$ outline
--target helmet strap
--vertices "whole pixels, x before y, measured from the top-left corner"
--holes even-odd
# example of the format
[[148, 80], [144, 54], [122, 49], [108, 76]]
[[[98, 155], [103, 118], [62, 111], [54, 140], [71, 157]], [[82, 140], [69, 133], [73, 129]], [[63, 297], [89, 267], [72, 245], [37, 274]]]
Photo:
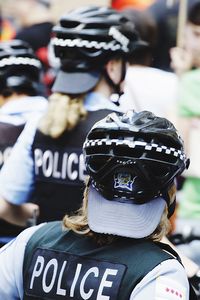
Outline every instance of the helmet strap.
[[169, 187], [163, 191], [162, 191], [161, 195], [166, 202], [167, 203], [168, 211], [168, 218], [170, 218], [173, 214], [175, 210], [176, 206], [176, 196], [173, 202], [171, 203], [170, 203], [171, 201], [170, 197], [169, 192], [168, 192], [171, 186], [170, 184]]
[[118, 95], [118, 100], [120, 97], [124, 92], [121, 91], [121, 83], [124, 81], [126, 73], [126, 64], [125, 60], [122, 60], [121, 73], [119, 84], [118, 82], [116, 85], [110, 77], [105, 67], [103, 73], [103, 74], [107, 83], [109, 83], [107, 84], [113, 88], [113, 93]]
[[176, 197], [175, 199], [171, 205], [169, 205], [168, 210], [168, 218], [170, 218], [173, 214], [175, 210], [176, 206]]

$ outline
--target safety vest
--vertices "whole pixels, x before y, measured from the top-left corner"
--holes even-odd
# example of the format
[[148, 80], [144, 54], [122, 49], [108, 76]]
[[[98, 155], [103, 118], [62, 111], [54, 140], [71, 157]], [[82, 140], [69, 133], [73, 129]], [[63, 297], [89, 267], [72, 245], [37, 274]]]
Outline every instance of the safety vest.
[[[11, 151], [18, 137], [22, 131], [24, 127], [24, 123], [23, 125], [16, 126], [12, 124], [0, 122], [0, 169], [1, 169], [4, 163], [10, 154]], [[5, 221], [1, 220], [0, 221], [0, 236], [15, 236], [22, 231], [22, 227], [15, 226]]]
[[123, 300], [129, 299], [131, 293], [136, 285], [141, 281], [143, 277], [163, 261], [174, 257], [160, 248], [157, 243], [145, 240], [137, 240], [125, 238], [120, 238], [111, 244], [101, 246], [97, 245], [92, 238], [76, 234], [71, 231], [62, 231], [62, 222], [50, 222], [45, 225], [36, 231], [30, 239], [26, 247], [24, 259], [23, 271], [24, 291], [24, 300], [49, 299], [74, 299], [79, 300], [83, 299], [94, 300], [100, 299]]
[[71, 213], [79, 209], [82, 202], [84, 187], [84, 182], [86, 174], [84, 160], [82, 151], [82, 147], [87, 134], [94, 123], [107, 115], [111, 111], [105, 110], [101, 110], [94, 112], [89, 112], [86, 120], [80, 122], [76, 128], [70, 131], [66, 131], [58, 138], [52, 138], [43, 134], [38, 130], [36, 133], [32, 148], [34, 160], [35, 184], [35, 193], [34, 197], [40, 208], [40, 217], [39, 222], [57, 220], [61, 220], [66, 213]]

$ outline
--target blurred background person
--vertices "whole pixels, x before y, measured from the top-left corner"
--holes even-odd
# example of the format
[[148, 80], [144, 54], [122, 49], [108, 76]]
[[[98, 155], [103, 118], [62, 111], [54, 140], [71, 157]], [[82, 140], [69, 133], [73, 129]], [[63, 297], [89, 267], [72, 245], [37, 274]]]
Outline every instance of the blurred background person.
[[141, 11], [145, 11], [150, 14], [152, 19], [155, 23], [157, 28], [157, 36], [156, 43], [154, 46], [152, 53], [152, 60], [151, 65], [156, 68], [167, 70], [170, 70], [170, 60], [169, 51], [171, 47], [175, 46], [176, 42], [177, 20], [179, 5], [179, 0], [150, 0], [146, 1], [134, 0], [114, 0], [110, 2], [113, 6], [120, 10], [129, 10], [133, 9], [138, 11], [138, 13]]
[[[112, 0], [111, 3], [112, 7], [118, 9], [118, 10], [133, 9], [140, 11], [146, 11], [150, 13], [155, 22], [157, 26], [157, 39], [155, 47], [154, 46], [152, 65], [153, 67], [169, 71], [173, 71], [170, 65], [171, 60], [170, 57], [170, 49], [176, 46], [177, 34], [178, 16], [180, 4], [180, 0], [117, 0]], [[193, 4], [200, 0], [187, 0], [187, 12]]]
[[183, 46], [181, 47], [176, 47], [172, 48], [170, 52], [171, 56], [171, 65], [174, 71], [175, 72], [179, 75], [181, 75], [190, 70], [199, 68], [200, 66], [200, 48], [199, 44], [200, 40], [200, 29], [199, 31], [200, 25], [200, 1], [196, 1], [194, 5], [190, 7], [187, 18], [183, 39]]
[[157, 25], [151, 15], [146, 11], [142, 11], [131, 9], [126, 9], [120, 12], [135, 24], [135, 28], [143, 41], [146, 41], [142, 49], [135, 50], [134, 55], [130, 56], [128, 69], [126, 75], [124, 93], [120, 100], [120, 104], [123, 110], [134, 109], [137, 111], [146, 110], [150, 110], [154, 113], [163, 117], [167, 117], [172, 106], [174, 107], [177, 101], [178, 91], [178, 77], [171, 72], [169, 72], [152, 67], [153, 63], [153, 53], [157, 43], [158, 31]]
[[200, 178], [199, 165], [200, 125], [200, 96], [199, 92], [200, 80], [200, 0], [198, 3], [194, 4], [191, 8], [188, 15], [183, 42], [183, 48], [177, 47], [171, 50], [172, 66], [176, 73], [180, 75], [179, 94], [179, 100], [176, 109], [177, 121], [177, 125], [185, 141], [188, 154], [191, 160], [191, 164], [189, 170], [184, 174], [185, 178], [182, 190], [181, 191], [179, 205], [178, 216], [176, 224], [176, 231], [182, 234], [182, 242], [186, 244], [179, 246], [185, 254], [190, 257], [200, 265], [199, 245], [200, 233], [199, 229], [200, 221]]
[[[89, 128], [96, 121], [106, 115], [108, 111], [121, 111], [120, 107], [109, 100], [110, 95], [114, 93], [120, 94], [126, 71], [126, 60], [129, 55], [141, 42], [135, 32], [132, 23], [119, 13], [114, 10], [104, 7], [84, 7], [64, 15], [54, 29], [53, 43], [56, 56], [60, 58], [61, 66], [53, 86], [54, 94], [50, 97], [48, 110], [39, 122], [31, 122], [27, 125], [0, 174], [0, 190], [1, 200], [4, 204], [9, 203], [17, 205], [27, 202], [33, 196], [40, 208], [39, 222], [50, 220], [61, 219], [65, 213], [70, 213], [78, 209], [82, 200], [83, 182], [85, 175], [85, 169], [82, 152], [82, 144]], [[21, 170], [20, 174], [16, 174], [14, 170]]]
[[[23, 129], [27, 121], [40, 115], [44, 112], [47, 106], [47, 101], [44, 97], [40, 96], [40, 78], [42, 66], [40, 61], [34, 54], [30, 46], [26, 43], [20, 40], [10, 40], [12, 41], [0, 42], [0, 101], [1, 105], [0, 112], [0, 169], [8, 157], [12, 148]], [[4, 236], [8, 235], [12, 236], [21, 230], [4, 222], [0, 222], [0, 236], [4, 235]], [[14, 207], [13, 214], [8, 208], [8, 218], [15, 218], [19, 221], [21, 217], [25, 212], [22, 207], [21, 211], [18, 207]], [[1, 202], [1, 216], [5, 213], [4, 208]], [[31, 204], [28, 207], [33, 211], [36, 206]], [[26, 219], [32, 215], [26, 215]], [[14, 171], [18, 174], [19, 169]]]
[[154, 49], [153, 56], [153, 66], [165, 70], [170, 70], [170, 55], [169, 53], [170, 49], [176, 45], [177, 31], [178, 18], [179, 4], [179, 0], [177, 1], [160, 0], [154, 2], [148, 9], [155, 21], [156, 22], [158, 31], [157, 42]]
[[[170, 49], [176, 46], [177, 36], [178, 18], [180, 6], [181, 1], [177, 0], [158, 0], [151, 4], [147, 9], [153, 17], [157, 25], [158, 31], [158, 37], [156, 46], [154, 50], [153, 57], [153, 66], [164, 70], [173, 71], [170, 64], [171, 60], [170, 55]], [[191, 6], [200, 0], [188, 0], [186, 10], [188, 12]]]

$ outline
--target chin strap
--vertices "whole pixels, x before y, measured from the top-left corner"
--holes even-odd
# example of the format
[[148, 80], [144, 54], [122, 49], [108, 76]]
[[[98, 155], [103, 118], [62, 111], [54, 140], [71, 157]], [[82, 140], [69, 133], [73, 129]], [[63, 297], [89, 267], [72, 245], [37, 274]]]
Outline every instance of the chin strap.
[[[106, 81], [110, 87], [111, 86], [113, 89], [113, 93], [118, 95], [118, 100], [123, 93], [121, 90], [121, 83], [124, 81], [126, 73], [126, 63], [123, 59], [122, 63], [121, 72], [121, 76], [120, 80], [118, 84], [115, 84], [111, 78], [109, 76], [105, 68], [103, 74], [106, 80]], [[116, 105], [118, 101], [115, 101]]]
[[175, 210], [176, 206], [176, 196], [174, 200], [170, 205], [170, 203], [171, 201], [169, 193], [169, 190], [173, 184], [173, 182], [168, 188], [161, 192], [161, 195], [166, 202], [167, 203], [168, 211], [168, 218], [170, 218], [173, 214]]
[[165, 201], [166, 201], [168, 209], [168, 216], [167, 214], [168, 219], [172, 216], [175, 210], [176, 206], [176, 197], [174, 200], [170, 205], [170, 198], [168, 192], [169, 191], [164, 191], [166, 192], [162, 192], [162, 196]]

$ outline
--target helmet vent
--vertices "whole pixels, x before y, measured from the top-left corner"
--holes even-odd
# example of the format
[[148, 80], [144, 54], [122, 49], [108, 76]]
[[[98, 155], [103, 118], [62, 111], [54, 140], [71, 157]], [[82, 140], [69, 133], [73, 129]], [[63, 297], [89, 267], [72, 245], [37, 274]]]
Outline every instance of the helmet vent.
[[68, 21], [61, 19], [60, 23], [62, 27], [70, 29], [77, 28], [80, 24], [80, 22], [73, 20], [66, 20]]

